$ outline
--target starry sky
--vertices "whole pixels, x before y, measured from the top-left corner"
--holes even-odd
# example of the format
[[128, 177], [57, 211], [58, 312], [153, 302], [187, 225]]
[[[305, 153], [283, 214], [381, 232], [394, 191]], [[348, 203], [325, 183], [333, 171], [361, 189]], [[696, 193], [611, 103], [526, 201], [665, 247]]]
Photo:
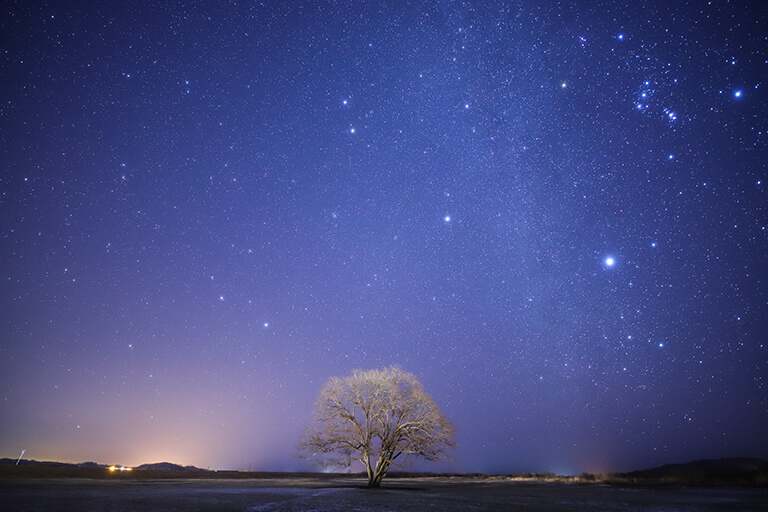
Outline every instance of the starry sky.
[[296, 445], [321, 386], [329, 377], [395, 364], [415, 374], [458, 429], [455, 461], [416, 469], [507, 473], [517, 471], [620, 471], [722, 456], [768, 456], [768, 118], [768, 9], [762, 2], [720, 1], [555, 2], [546, 0], [398, 2], [316, 0], [291, 2], [6, 2], [0, 14], [0, 433], [0, 456], [51, 460], [135, 464], [165, 460], [212, 469], [301, 470], [312, 467], [296, 457]]

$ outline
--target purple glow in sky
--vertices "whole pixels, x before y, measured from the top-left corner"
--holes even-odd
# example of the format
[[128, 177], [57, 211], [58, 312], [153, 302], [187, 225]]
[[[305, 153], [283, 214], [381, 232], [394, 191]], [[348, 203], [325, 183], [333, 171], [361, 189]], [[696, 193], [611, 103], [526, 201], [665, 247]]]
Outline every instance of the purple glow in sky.
[[11, 3], [3, 7], [0, 65], [1, 259], [0, 338], [0, 456], [51, 459], [133, 465], [164, 460], [203, 467], [264, 470], [305, 470], [294, 449], [322, 384], [330, 377], [395, 363], [418, 376], [458, 429], [456, 463], [422, 468], [483, 472], [628, 470], [693, 459], [743, 455], [768, 457], [768, 296], [767, 93], [766, 10], [753, 3], [602, 2], [599, 7], [571, 2], [459, 3], [440, 0], [434, 3], [296, 2], [199, 2], [182, 5], [147, 2]]

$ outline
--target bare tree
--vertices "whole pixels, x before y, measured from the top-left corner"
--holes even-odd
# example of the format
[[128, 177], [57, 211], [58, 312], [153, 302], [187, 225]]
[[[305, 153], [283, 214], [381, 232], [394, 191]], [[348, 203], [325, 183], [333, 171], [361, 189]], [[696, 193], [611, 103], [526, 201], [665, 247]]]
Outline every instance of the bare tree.
[[402, 456], [416, 456], [432, 461], [447, 457], [445, 449], [455, 447], [455, 430], [451, 421], [441, 413], [431, 396], [424, 392], [422, 385], [415, 376], [395, 366], [378, 370], [355, 370], [351, 376], [344, 378], [331, 378], [322, 389], [315, 405], [314, 423], [303, 432], [299, 446], [308, 459], [314, 457], [325, 467], [348, 467], [353, 461], [360, 461], [366, 468], [369, 487], [378, 487], [395, 460]]

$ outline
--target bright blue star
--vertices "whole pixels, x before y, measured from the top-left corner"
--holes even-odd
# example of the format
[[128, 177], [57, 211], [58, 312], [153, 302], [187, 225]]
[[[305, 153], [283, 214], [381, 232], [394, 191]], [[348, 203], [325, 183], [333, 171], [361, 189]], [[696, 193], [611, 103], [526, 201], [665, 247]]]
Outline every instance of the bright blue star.
[[604, 263], [606, 267], [610, 268], [614, 266], [616, 262], [614, 258], [610, 256], [609, 256], [605, 258]]
[[739, 98], [741, 97], [743, 93], [741, 89], [734, 91], [733, 95], [735, 98]]
[[445, 223], [447, 223], [451, 222], [452, 219], [451, 219], [450, 215], [446, 215], [443, 220], [444, 220]]

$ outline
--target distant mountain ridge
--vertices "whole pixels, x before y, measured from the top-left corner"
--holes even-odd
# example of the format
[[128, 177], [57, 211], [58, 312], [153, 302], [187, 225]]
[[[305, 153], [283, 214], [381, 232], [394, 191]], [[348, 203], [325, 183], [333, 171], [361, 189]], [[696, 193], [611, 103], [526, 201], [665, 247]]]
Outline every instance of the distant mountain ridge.
[[[73, 463], [68, 463], [53, 461], [39, 461], [32, 459], [19, 459], [1, 458], [0, 465], [17, 465], [17, 461], [19, 466], [34, 466], [38, 465], [43, 466], [69, 468], [110, 468], [112, 465], [93, 462]], [[159, 463], [147, 463], [131, 468], [134, 470], [152, 470], [175, 471], [207, 471], [191, 465], [185, 466], [167, 462], [161, 462]]]
[[677, 464], [669, 464], [654, 468], [629, 472], [620, 474], [623, 477], [642, 480], [668, 480], [672, 481], [681, 480], [723, 481], [740, 480], [761, 475], [768, 475], [768, 460], [745, 457], [698, 460], [687, 463]]
[[22, 459], [0, 458], [0, 465], [18, 465], [22, 466], [39, 465], [58, 467], [78, 467], [101, 468], [106, 468], [110, 465], [95, 463], [97, 462], [69, 463], [54, 461], [39, 461], [32, 459]]
[[132, 469], [137, 470], [156, 470], [179, 471], [205, 471], [205, 470], [192, 465], [184, 466], [168, 462], [162, 462], [158, 463], [143, 464]]

